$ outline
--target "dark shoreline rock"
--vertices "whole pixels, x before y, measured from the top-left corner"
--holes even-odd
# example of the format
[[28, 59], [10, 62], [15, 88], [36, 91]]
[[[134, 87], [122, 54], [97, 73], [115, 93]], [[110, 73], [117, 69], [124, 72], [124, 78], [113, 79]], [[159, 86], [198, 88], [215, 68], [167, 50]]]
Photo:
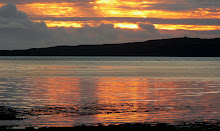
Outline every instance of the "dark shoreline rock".
[[220, 121], [215, 121], [217, 122], [210, 121], [212, 122], [178, 122], [178, 124], [162, 123], [156, 123], [158, 122], [152, 123], [127, 123], [123, 124], [115, 125], [114, 124], [105, 126], [106, 125], [100, 124], [89, 126], [84, 126], [86, 125], [71, 127], [52, 127], [46, 128], [48, 127], [41, 128], [38, 130], [53, 130], [57, 129], [60, 130], [64, 130], [83, 129], [135, 129], [154, 130], [160, 130], [179, 131], [191, 131], [189, 130], [208, 131], [206, 130], [215, 131], [220, 130]]
[[[51, 131], [58, 130], [79, 130], [88, 129], [90, 130], [95, 129], [95, 130], [99, 129], [103, 130], [104, 129], [125, 129], [152, 130], [159, 130], [178, 131], [219, 131], [220, 129], [220, 120], [214, 120], [210, 121], [181, 121], [174, 124], [168, 123], [153, 122], [151, 123], [134, 123], [116, 124], [105, 125], [101, 123], [89, 126], [85, 125], [70, 127], [44, 127], [40, 128], [32, 127], [27, 127], [24, 129], [22, 130], [36, 130], [34, 129], [41, 130]], [[0, 126], [0, 130], [9, 130], [13, 129], [13, 127], [7, 126]]]
[[17, 119], [16, 115], [17, 117], [17, 113], [15, 109], [11, 107], [4, 106], [0, 106], [0, 120], [16, 120]]

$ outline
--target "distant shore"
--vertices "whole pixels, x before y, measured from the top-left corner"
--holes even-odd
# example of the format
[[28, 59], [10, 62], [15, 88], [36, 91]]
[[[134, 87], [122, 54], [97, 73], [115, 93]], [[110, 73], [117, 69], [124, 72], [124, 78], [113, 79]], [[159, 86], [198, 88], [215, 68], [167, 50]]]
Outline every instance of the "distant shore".
[[67, 46], [60, 46], [44, 48], [35, 48], [23, 50], [0, 50], [0, 56], [150, 56], [183, 57], [220, 57], [220, 38], [211, 39], [189, 38], [185, 37], [183, 38], [162, 39], [160, 40], [151, 40], [143, 42], [137, 42], [117, 44], [90, 45]]

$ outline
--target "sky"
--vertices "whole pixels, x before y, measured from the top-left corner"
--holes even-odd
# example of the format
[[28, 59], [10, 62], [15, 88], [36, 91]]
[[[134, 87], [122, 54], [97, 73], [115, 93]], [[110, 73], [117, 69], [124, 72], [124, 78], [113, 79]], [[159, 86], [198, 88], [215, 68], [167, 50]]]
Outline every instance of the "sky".
[[62, 45], [77, 45], [122, 43], [138, 41], [144, 41], [154, 39], [158, 39], [189, 36], [187, 37], [211, 38], [220, 37], [220, 0], [0, 0], [0, 50], [9, 49], [23, 49], [55, 46]]

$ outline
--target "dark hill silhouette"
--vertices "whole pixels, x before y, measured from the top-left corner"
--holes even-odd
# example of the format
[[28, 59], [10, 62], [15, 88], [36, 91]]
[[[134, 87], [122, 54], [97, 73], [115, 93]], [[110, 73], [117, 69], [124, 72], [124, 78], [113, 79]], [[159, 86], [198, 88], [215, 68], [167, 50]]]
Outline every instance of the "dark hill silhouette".
[[185, 38], [160, 39], [162, 40], [151, 40], [143, 42], [138, 42], [118, 44], [89, 45], [69, 46], [60, 46], [44, 48], [35, 48], [24, 50], [0, 50], [0, 56], [158, 56], [193, 57], [220, 57], [220, 38], [211, 39], [189, 38], [183, 37]]

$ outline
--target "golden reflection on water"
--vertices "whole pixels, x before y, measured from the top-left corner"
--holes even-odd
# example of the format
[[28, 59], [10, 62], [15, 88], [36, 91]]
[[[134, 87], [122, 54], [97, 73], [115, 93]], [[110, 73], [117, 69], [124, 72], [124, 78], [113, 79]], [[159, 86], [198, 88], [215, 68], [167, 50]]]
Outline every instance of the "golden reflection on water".
[[[124, 112], [122, 111], [121, 113], [99, 114], [97, 116], [100, 121], [104, 121], [125, 122], [143, 122], [148, 118], [149, 114], [147, 113], [148, 109], [147, 105], [163, 105], [166, 103], [162, 102], [167, 100], [167, 96], [173, 96], [175, 93], [175, 91], [166, 91], [161, 94], [159, 91], [155, 90], [150, 90], [150, 88], [157, 88], [162, 86], [165, 88], [172, 88], [172, 83], [167, 82], [151, 83], [151, 80], [146, 79], [134, 78], [109, 78], [105, 77], [107, 78], [101, 78], [99, 79], [97, 87], [99, 91], [98, 98], [100, 100], [104, 103], [108, 103], [110, 104], [117, 105], [117, 109], [120, 110], [127, 110]], [[161, 117], [162, 116], [164, 115], [168, 112], [160, 112]]]
[[[22, 108], [28, 107], [31, 110], [28, 110], [29, 114], [27, 121], [30, 121], [31, 125], [39, 127], [51, 126], [55, 127], [70, 126], [76, 125], [82, 123], [91, 123], [95, 124], [98, 123], [111, 124], [135, 122], [151, 122], [155, 121], [160, 122], [172, 122], [176, 120], [187, 120], [193, 118], [215, 118], [215, 112], [218, 112], [218, 108], [211, 106], [215, 104], [215, 100], [219, 98], [218, 94], [220, 92], [216, 87], [220, 87], [220, 84], [213, 81], [204, 81], [184, 79], [164, 78], [130, 77], [109, 77], [105, 76], [99, 77], [75, 77], [47, 76], [43, 77], [35, 76], [24, 80], [24, 81], [14, 78], [12, 82], [20, 81], [19, 83], [20, 88], [15, 88], [14, 95], [12, 91], [13, 100], [19, 99], [18, 104], [26, 103]], [[51, 65], [50, 69], [72, 69], [69, 66], [53, 67]], [[114, 68], [110, 66], [100, 66], [99, 69]], [[18, 95], [17, 92], [23, 92], [22, 96]], [[5, 91], [0, 90], [0, 94]]]
[[[45, 77], [39, 78], [37, 77], [33, 79], [36, 83], [31, 83], [36, 86], [32, 88], [45, 91], [41, 92], [34, 91], [34, 99], [44, 99], [37, 104], [41, 104], [41, 108], [34, 109], [32, 113], [36, 116], [36, 115], [41, 118], [37, 121], [33, 122], [33, 125], [48, 126], [71, 126], [78, 121], [94, 123], [120, 123], [154, 121], [167, 121], [184, 118], [184, 114], [189, 114], [193, 112], [190, 106], [193, 105], [193, 100], [183, 98], [185, 96], [177, 95], [188, 91], [197, 91], [206, 86], [209, 83], [199, 83], [192, 89], [187, 90], [187, 86], [191, 87], [194, 83], [190, 81], [178, 81], [171, 79], [153, 79], [133, 77], [132, 78], [110, 77], [81, 78], [65, 77]], [[214, 97], [211, 96], [200, 99], [202, 106], [207, 106], [210, 104], [205, 104], [207, 99], [211, 101]], [[209, 111], [208, 107], [205, 111]], [[205, 112], [203, 115], [207, 115]], [[41, 121], [47, 121], [44, 123]], [[45, 115], [45, 117], [40, 117]]]
[[[71, 104], [71, 100], [73, 97], [75, 98], [79, 97], [79, 93], [78, 95], [79, 89], [79, 78], [61, 77], [45, 77], [41, 78], [36, 78], [35, 80], [33, 92], [35, 98], [38, 99], [44, 99], [44, 103], [40, 103], [40, 104], [44, 104], [44, 106], [49, 105], [59, 106], [60, 105], [67, 105]], [[37, 92], [36, 90], [38, 89], [39, 91]], [[74, 97], [73, 95], [74, 93]]]
[[[30, 125], [38, 127], [53, 126], [70, 126], [82, 124], [94, 124], [98, 123], [109, 124], [135, 122], [167, 122], [191, 120], [219, 119], [220, 115], [219, 109], [220, 89], [219, 75], [218, 68], [219, 62], [215, 61], [204, 61], [200, 62], [192, 61], [153, 61], [149, 60], [137, 61], [112, 61], [108, 59], [104, 61], [92, 61], [90, 59], [77, 58], [77, 60], [66, 59], [65, 61], [60, 61], [63, 57], [53, 61], [52, 58], [42, 58], [43, 61], [30, 60], [24, 57], [20, 61], [12, 59], [8, 61], [3, 60], [1, 66], [5, 67], [0, 70], [1, 74], [0, 81], [0, 102], [2, 107], [11, 107], [20, 111], [20, 116], [25, 119], [20, 121], [16, 121], [15, 124], [21, 126], [26, 127]], [[10, 126], [11, 121], [7, 122]]]

